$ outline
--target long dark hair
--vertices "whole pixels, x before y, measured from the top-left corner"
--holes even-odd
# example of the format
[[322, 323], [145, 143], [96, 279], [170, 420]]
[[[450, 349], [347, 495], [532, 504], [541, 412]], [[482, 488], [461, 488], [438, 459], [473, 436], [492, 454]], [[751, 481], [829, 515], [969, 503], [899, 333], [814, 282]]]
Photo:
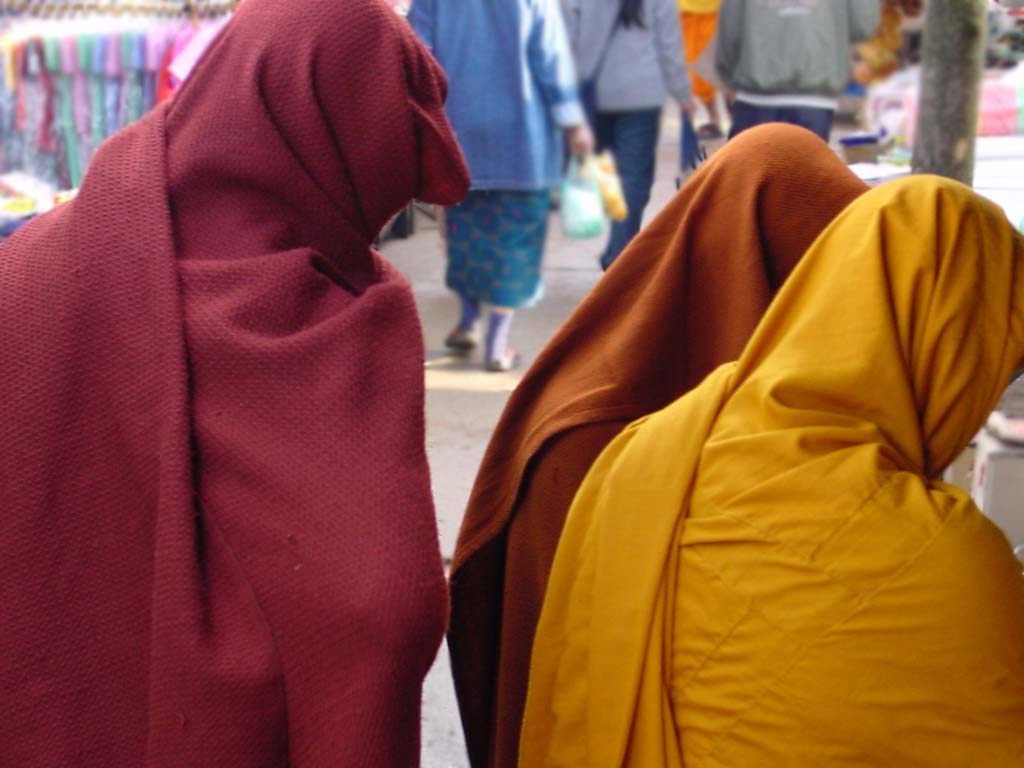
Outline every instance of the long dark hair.
[[643, 10], [644, 0], [621, 0], [618, 22], [624, 27], [628, 28], [632, 26], [636, 26], [640, 28], [644, 28], [643, 15]]

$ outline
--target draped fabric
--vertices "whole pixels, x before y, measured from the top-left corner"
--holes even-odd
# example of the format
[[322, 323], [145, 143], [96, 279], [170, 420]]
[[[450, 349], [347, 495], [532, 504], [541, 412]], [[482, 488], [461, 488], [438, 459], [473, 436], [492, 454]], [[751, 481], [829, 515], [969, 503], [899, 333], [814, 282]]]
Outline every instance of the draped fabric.
[[0, 250], [0, 344], [7, 362], [0, 389], [5, 408], [0, 434], [10, 449], [0, 455], [0, 557], [9, 571], [0, 586], [0, 737], [6, 762], [23, 766], [407, 766], [417, 764], [421, 688], [446, 626], [446, 599], [424, 447], [422, 338], [409, 285], [370, 245], [388, 218], [414, 197], [444, 205], [456, 203], [469, 187], [466, 168], [443, 113], [445, 77], [403, 21], [378, 0], [307, 0], [299, 10], [277, 0], [247, 0], [175, 99], [102, 145], [76, 199], [24, 228]]
[[698, 388], [661, 411], [633, 424], [603, 452], [578, 493], [559, 546], [535, 643], [522, 746], [522, 766], [914, 766], [1017, 765], [1024, 757], [1024, 581], [1006, 539], [960, 490], [936, 479], [979, 429], [1024, 355], [1024, 241], [996, 207], [957, 183], [927, 176], [885, 184], [858, 199], [817, 239], [777, 297], [738, 361], [720, 368]]
[[776, 290], [817, 235], [852, 200], [867, 189], [817, 136], [793, 126], [771, 125], [744, 134], [716, 153], [626, 250], [550, 342], [513, 393], [492, 438], [473, 489], [456, 548], [451, 574], [452, 618], [449, 637], [456, 688], [473, 765], [515, 766], [531, 644], [555, 547], [572, 499], [590, 465], [608, 442], [632, 420], [663, 407], [699, 383], [715, 367], [738, 356]]

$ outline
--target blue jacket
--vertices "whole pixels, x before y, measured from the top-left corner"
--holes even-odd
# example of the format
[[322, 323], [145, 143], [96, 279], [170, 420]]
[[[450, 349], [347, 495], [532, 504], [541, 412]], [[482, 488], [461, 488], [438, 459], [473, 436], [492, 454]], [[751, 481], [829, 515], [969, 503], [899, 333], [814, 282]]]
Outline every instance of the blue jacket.
[[408, 19], [444, 69], [450, 83], [446, 110], [469, 164], [472, 189], [538, 190], [561, 183], [563, 152], [562, 128], [585, 122], [577, 94], [575, 72], [558, 0], [414, 0]]

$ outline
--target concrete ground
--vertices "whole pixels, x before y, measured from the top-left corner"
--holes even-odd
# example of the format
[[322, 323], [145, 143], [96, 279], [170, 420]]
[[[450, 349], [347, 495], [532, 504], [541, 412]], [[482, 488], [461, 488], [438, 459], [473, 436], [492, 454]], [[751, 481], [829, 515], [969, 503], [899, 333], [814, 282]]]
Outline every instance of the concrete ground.
[[[427, 438], [442, 549], [446, 560], [451, 557], [467, 498], [492, 430], [509, 395], [525, 369], [602, 274], [596, 261], [605, 239], [571, 241], [564, 238], [553, 216], [543, 270], [546, 296], [538, 306], [515, 316], [511, 342], [523, 355], [523, 366], [516, 372], [498, 374], [483, 372], [479, 354], [467, 360], [447, 356], [442, 340], [457, 319], [457, 299], [444, 287], [444, 258], [435, 223], [426, 215], [417, 215], [415, 235], [407, 239], [386, 241], [381, 251], [411, 279], [423, 322], [427, 348]], [[450, 675], [447, 648], [443, 648], [428, 678], [424, 693], [423, 768], [468, 768]], [[1001, 204], [1015, 223], [1024, 218], [1024, 136], [987, 140], [979, 142], [975, 187]], [[652, 218], [674, 194], [678, 159], [679, 120], [666, 111], [655, 182], [646, 218]]]

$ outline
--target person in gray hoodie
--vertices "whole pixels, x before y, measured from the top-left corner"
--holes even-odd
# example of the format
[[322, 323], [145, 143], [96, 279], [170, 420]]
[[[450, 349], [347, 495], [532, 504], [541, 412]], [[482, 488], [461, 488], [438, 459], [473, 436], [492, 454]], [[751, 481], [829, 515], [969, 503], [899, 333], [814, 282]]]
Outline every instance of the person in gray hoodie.
[[881, 0], [723, 0], [720, 10], [717, 42], [716, 65], [723, 82], [735, 93], [730, 138], [755, 125], [771, 122], [787, 122], [805, 127], [828, 141], [838, 100], [848, 83], [850, 72], [850, 44], [871, 38], [879, 26]]
[[625, 246], [639, 230], [653, 184], [661, 111], [670, 94], [684, 110], [691, 114], [689, 78], [685, 64], [676, 0], [563, 0], [563, 10], [580, 81], [593, 80], [596, 85], [596, 137], [598, 150], [611, 149], [616, 162], [629, 211], [625, 221], [612, 223], [609, 240], [601, 258], [602, 268], [607, 269]]

